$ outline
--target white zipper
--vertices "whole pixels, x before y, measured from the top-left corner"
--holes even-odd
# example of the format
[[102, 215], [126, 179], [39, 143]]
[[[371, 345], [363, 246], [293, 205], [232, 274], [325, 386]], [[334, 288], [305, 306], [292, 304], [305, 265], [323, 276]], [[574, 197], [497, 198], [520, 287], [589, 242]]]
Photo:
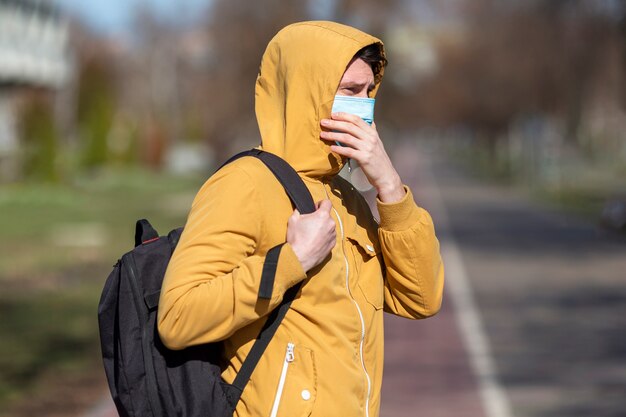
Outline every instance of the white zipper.
[[[345, 238], [343, 225], [338, 212], [333, 206], [333, 210], [337, 218], [339, 225], [341, 234], [342, 254], [344, 258], [345, 266], [346, 289], [351, 299], [355, 306], [359, 316], [361, 324], [361, 338], [359, 347], [359, 351], [362, 368], [365, 374], [367, 382], [367, 393], [365, 407], [365, 413], [366, 417], [369, 417], [369, 402], [371, 391], [371, 381], [365, 365], [363, 352], [363, 348], [365, 336], [365, 324], [361, 309], [351, 293], [349, 282], [349, 264], [345, 253], [344, 242]], [[325, 186], [323, 187], [327, 197], [331, 201]]]
[[290, 363], [294, 361], [294, 351], [295, 345], [292, 343], [288, 343], [285, 357], [278, 386], [273, 405], [270, 417], [276, 417], [284, 388], [286, 378], [288, 369]]

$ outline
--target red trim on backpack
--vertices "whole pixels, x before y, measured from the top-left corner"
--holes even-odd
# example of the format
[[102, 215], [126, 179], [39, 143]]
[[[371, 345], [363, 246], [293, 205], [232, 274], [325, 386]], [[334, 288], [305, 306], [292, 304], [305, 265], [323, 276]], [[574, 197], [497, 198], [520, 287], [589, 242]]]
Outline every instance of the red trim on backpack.
[[159, 239], [159, 237], [155, 237], [155, 238], [150, 239], [142, 242], [142, 246], [144, 244], [146, 244], [150, 243]]

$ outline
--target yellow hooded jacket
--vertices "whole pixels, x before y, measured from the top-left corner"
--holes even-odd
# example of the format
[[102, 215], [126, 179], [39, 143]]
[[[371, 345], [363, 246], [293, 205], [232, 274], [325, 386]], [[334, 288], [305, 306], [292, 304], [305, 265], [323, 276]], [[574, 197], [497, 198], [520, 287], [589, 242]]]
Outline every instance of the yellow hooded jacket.
[[195, 198], [183, 234], [168, 267], [162, 289], [158, 315], [158, 328], [164, 344], [173, 349], [223, 340], [226, 366], [222, 376], [228, 383], [232, 382], [270, 311], [279, 304], [285, 291], [302, 280], [306, 281], [252, 375], [234, 414], [238, 416], [378, 416], [383, 366], [383, 310], [406, 318], [426, 318], [440, 309], [443, 285], [443, 267], [430, 215], [415, 204], [410, 189], [402, 200], [388, 205], [377, 201], [381, 224], [376, 223], [364, 199], [338, 174], [343, 162], [320, 138], [320, 119], [329, 117], [336, 89], [348, 63], [360, 48], [381, 41], [353, 28], [330, 22], [302, 22], [285, 27], [271, 40], [264, 55], [256, 85], [256, 113], [262, 140], [261, 148], [283, 157], [298, 171], [316, 201], [329, 198], [334, 208], [330, 211], [337, 225], [337, 242], [328, 261], [305, 274], [289, 243], [281, 251], [271, 300], [258, 300], [257, 295], [266, 251], [286, 240], [287, 220], [294, 210], [281, 185], [259, 160], [245, 157], [221, 169], [204, 184]]

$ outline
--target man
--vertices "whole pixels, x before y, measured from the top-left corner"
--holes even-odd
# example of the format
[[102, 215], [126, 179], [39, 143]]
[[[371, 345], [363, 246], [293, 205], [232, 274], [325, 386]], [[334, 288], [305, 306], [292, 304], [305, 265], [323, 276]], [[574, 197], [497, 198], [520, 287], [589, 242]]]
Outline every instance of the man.
[[[435, 314], [440, 307], [443, 284], [443, 268], [431, 218], [426, 211], [416, 205], [410, 191], [401, 181], [384, 149], [375, 127], [349, 113], [330, 114], [336, 96], [375, 97], [386, 62], [381, 41], [353, 28], [330, 22], [303, 22], [285, 27], [267, 46], [256, 83], [256, 113], [261, 135], [261, 148], [285, 158], [300, 175], [319, 206], [315, 213], [304, 215], [294, 212], [281, 185], [261, 162], [253, 158], [242, 158], [220, 170], [204, 184], [195, 199], [183, 234], [167, 270], [159, 308], [159, 332], [164, 343], [173, 350], [207, 342], [223, 341], [226, 366], [222, 376], [229, 384], [234, 379], [270, 311], [279, 304], [285, 291], [302, 280], [306, 281], [252, 375], [234, 414], [238, 416], [378, 416], [383, 358], [383, 311], [410, 318], [424, 318]], [[348, 157], [357, 161], [378, 193], [379, 224], [375, 221], [364, 199], [338, 173]], [[266, 251], [287, 240], [280, 254], [271, 301], [256, 298]]]

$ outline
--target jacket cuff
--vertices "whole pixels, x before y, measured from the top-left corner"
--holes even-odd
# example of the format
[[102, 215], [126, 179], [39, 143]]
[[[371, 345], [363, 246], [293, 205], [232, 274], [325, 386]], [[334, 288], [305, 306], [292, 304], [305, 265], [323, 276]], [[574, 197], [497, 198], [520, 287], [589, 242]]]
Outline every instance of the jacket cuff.
[[274, 295], [282, 297], [285, 292], [290, 288], [307, 277], [306, 273], [303, 269], [302, 265], [296, 255], [289, 243], [285, 243], [281, 249], [276, 272], [276, 286]]
[[389, 231], [398, 231], [407, 230], [418, 222], [420, 214], [420, 210], [414, 201], [412, 193], [408, 186], [403, 185], [406, 194], [401, 200], [391, 203], [385, 203], [376, 198], [376, 202], [380, 217], [380, 222], [379, 226], [383, 229]]

